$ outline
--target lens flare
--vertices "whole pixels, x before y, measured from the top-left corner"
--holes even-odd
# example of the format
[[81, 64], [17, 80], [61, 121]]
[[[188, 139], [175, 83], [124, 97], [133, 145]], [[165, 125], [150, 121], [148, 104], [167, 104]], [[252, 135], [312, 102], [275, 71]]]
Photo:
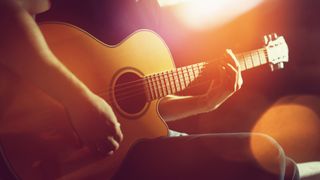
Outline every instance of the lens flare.
[[252, 9], [261, 3], [264, 0], [225, 0], [221, 1], [205, 0], [172, 0], [174, 1], [166, 0], [159, 0], [159, 4], [162, 6], [173, 6], [175, 15], [183, 22], [188, 26], [194, 29], [202, 29], [209, 28], [213, 26], [218, 26], [228, 22], [242, 14]]
[[[287, 156], [291, 158], [297, 162], [318, 161], [320, 160], [320, 98], [309, 96], [302, 96], [295, 98], [289, 98], [283, 101], [278, 102], [266, 111], [257, 122], [252, 131], [267, 134], [274, 138], [283, 148]], [[253, 146], [257, 146], [258, 142], [251, 142]]]

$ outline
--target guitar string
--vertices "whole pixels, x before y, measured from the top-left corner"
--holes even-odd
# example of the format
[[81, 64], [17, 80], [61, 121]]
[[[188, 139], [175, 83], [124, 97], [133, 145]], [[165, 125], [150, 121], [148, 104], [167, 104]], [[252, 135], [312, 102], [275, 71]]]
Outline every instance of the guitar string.
[[[178, 71], [173, 72], [169, 74], [169, 71], [160, 73], [153, 75], [149, 76], [145, 76], [144, 78], [137, 80], [135, 80], [135, 83], [130, 83], [134, 85], [128, 85], [129, 83], [124, 83], [120, 84], [114, 88], [112, 88], [108, 91], [109, 90], [98, 92], [100, 93], [104, 93], [113, 92], [117, 88], [123, 87], [123, 88], [117, 90], [117, 92], [122, 91], [126, 91], [127, 89], [131, 89], [137, 87], [143, 86], [147, 86], [151, 85], [150, 87], [160, 86], [162, 86], [171, 85], [172, 83], [179, 82], [179, 84], [182, 80], [184, 85], [185, 84], [187, 83], [182, 79], [187, 77], [188, 81], [192, 81], [197, 78], [202, 73], [201, 70], [206, 67], [204, 66], [200, 69], [198, 69], [198, 74], [189, 75], [191, 73], [187, 71], [191, 69], [184, 69], [178, 72]], [[151, 79], [147, 80], [146, 77], [150, 77]], [[129, 86], [122, 87], [125, 86], [121, 84], [123, 84], [127, 85]]]
[[[178, 77], [179, 79], [179, 75], [184, 76], [188, 75], [188, 70], [198, 70], [200, 74], [201, 72], [201, 70], [205, 68], [205, 62], [201, 62], [203, 63], [202, 67], [195, 67], [198, 69], [196, 69], [193, 67], [188, 67], [190, 66], [197, 65], [197, 64], [181, 67], [171, 70], [161, 72], [150, 75], [145, 76], [140, 79], [124, 83], [114, 86], [114, 88], [110, 87], [109, 89], [99, 92], [100, 93], [106, 91], [111, 91], [122, 86], [126, 86], [128, 89], [135, 86], [127, 86], [130, 84], [138, 85], [142, 85], [141, 82], [145, 82], [145, 84], [158, 82], [160, 81], [155, 78], [162, 78], [161, 80], [163, 80], [163, 77], [162, 75], [167, 75], [165, 76], [174, 78]], [[145, 78], [148, 78], [149, 76], [152, 80], [147, 81]], [[180, 68], [181, 70], [181, 71], [179, 70]], [[200, 64], [202, 63], [197, 63]], [[175, 78], [174, 80], [176, 80]], [[186, 69], [183, 69], [184, 68]], [[135, 83], [137, 84], [134, 84]]]
[[[160, 96], [155, 99], [171, 94], [175, 94], [177, 92], [171, 93], [168, 92], [168, 87], [163, 87], [167, 85], [167, 82], [166, 84], [160, 83], [162, 81], [157, 80], [155, 81], [159, 83], [155, 83], [156, 86], [153, 85], [155, 84], [152, 84], [153, 90], [157, 92], [158, 93], [154, 93], [156, 97], [157, 95]], [[145, 86], [142, 87], [144, 88], [140, 89], [135, 89], [135, 91], [126, 91], [127, 93], [120, 98], [116, 99], [119, 101], [122, 101], [129, 98], [142, 94], [146, 93], [145, 90]], [[189, 81], [189, 84], [185, 83], [183, 83], [188, 85], [183, 88], [185, 89], [178, 88], [181, 90], [179, 91], [186, 89], [186, 88], [190, 88], [197, 87], [198, 85], [190, 86], [192, 87], [186, 87], [193, 81]], [[109, 91], [105, 91], [101, 93], [99, 94], [107, 94], [108, 92]], [[199, 75], [198, 77], [195, 78], [199, 78], [203, 75]], [[143, 85], [148, 84], [146, 83], [145, 83], [141, 85]], [[150, 96], [152, 96], [150, 91], [147, 92], [150, 92]], [[252, 68], [256, 67], [254, 66], [250, 67]], [[166, 80], [163, 78], [162, 76], [162, 80]], [[201, 83], [198, 83], [200, 87]], [[208, 80], [207, 80], [203, 82], [210, 81]], [[108, 100], [111, 101], [110, 97]], [[167, 92], [164, 91], [165, 88]], [[176, 88], [175, 90], [178, 92], [178, 91]], [[159, 90], [161, 90], [161, 94], [160, 92]], [[246, 68], [249, 69], [251, 68]], [[160, 84], [160, 88], [159, 86]], [[161, 76], [160, 77], [161, 79]], [[162, 95], [164, 96], [161, 96]]]
[[[120, 86], [125, 86], [128, 88], [126, 89], [131, 89], [131, 87], [126, 85], [131, 84], [138, 83], [133, 86], [134, 87], [135, 85], [139, 85], [143, 84], [144, 85], [149, 83], [144, 81], [146, 81], [146, 79], [145, 78], [149, 76], [146, 76], [138, 80], [132, 81], [126, 83], [122, 83], [114, 87], [109, 87], [108, 89], [98, 92], [98, 94], [103, 93], [106, 91], [109, 92], [109, 91], [113, 92], [115, 88], [117, 88]], [[184, 77], [187, 73], [188, 75], [188, 70], [187, 72], [183, 71], [182, 67], [183, 68], [190, 68], [189, 66], [197, 65], [202, 63], [205, 65], [213, 63], [216, 61], [221, 60], [226, 58], [216, 58], [218, 59], [210, 60], [210, 61], [193, 64], [188, 66], [180, 67], [181, 68], [183, 72], [182, 74]], [[160, 76], [161, 79], [161, 73], [166, 73], [171, 71], [172, 75], [174, 73], [176, 73], [179, 75], [181, 75], [181, 73], [179, 74], [177, 70], [178, 68], [177, 69], [166, 71], [160, 73], [154, 74], [155, 78]], [[252, 52], [262, 51], [260, 50], [266, 51], [266, 49], [265, 48], [261, 48], [261, 49], [249, 51], [244, 53], [240, 53], [235, 56], [244, 56], [244, 54], [248, 54]], [[152, 81], [148, 81], [152, 83], [156, 82], [160, 82], [158, 80], [154, 80]], [[267, 58], [266, 54], [264, 53], [263, 57], [266, 58]], [[142, 83], [140, 82], [146, 82], [144, 84]], [[249, 68], [245, 67], [247, 68], [245, 69], [251, 69]], [[254, 66], [250, 67], [253, 68], [254, 68]], [[176, 76], [174, 77], [178, 77], [178, 78], [180, 77]], [[261, 61], [260, 63], [262, 64]], [[203, 66], [202, 69], [204, 68]], [[244, 61], [246, 61], [245, 59]], [[253, 61], [252, 59], [251, 61]], [[199, 70], [201, 70], [200, 68]], [[172, 77], [174, 76], [170, 76]]]
[[[111, 97], [105, 98], [105, 100], [109, 103], [115, 103], [123, 101], [131, 98], [132, 97], [145, 93], [140, 91], [138, 92], [136, 92], [133, 96], [132, 94], [128, 96], [115, 99]], [[201, 86], [210, 81], [211, 80], [208, 80], [204, 81], [195, 85], [190, 87], [185, 87], [191, 89], [195, 88], [199, 86]], [[153, 99], [151, 97], [150, 99], [146, 98], [148, 102], [153, 100], [158, 99], [162, 97], [164, 97], [168, 95], [173, 95], [176, 93], [171, 93], [169, 94], [163, 94], [163, 95]]]
[[[176, 89], [175, 87], [175, 91], [177, 92], [168, 92], [168, 87], [164, 87], [163, 85], [165, 84], [160, 84], [160, 83], [156, 86], [151, 85], [153, 86], [154, 94], [154, 96], [152, 97], [152, 95], [150, 91], [145, 91], [145, 87], [138, 89], [137, 88], [133, 91], [126, 91], [126, 94], [119, 95], [117, 95], [121, 97], [116, 100], [121, 101], [122, 101], [133, 97], [147, 93], [149, 94], [150, 99], [155, 99], [153, 97], [159, 98], [170, 94], [175, 94], [175, 93], [183, 90], [187, 88], [192, 88], [197, 86], [199, 85], [194, 85], [190, 87], [187, 86], [192, 82], [190, 80], [189, 84], [185, 83], [184, 82], [184, 87], [179, 87], [179, 91], [177, 87]], [[201, 76], [201, 75], [197, 77], [198, 78], [202, 77]], [[112, 99], [108, 98], [109, 101]], [[197, 83], [200, 85], [201, 85], [201, 83]], [[205, 82], [209, 80], [204, 81]], [[172, 91], [171, 89], [170, 91]], [[161, 94], [160, 92], [161, 90]], [[160, 85], [160, 88], [159, 86]], [[156, 92], [158, 93], [155, 93]]]
[[[188, 83], [190, 84], [185, 83], [183, 87], [179, 86], [179, 88], [175, 88], [174, 93], [171, 93], [174, 91], [170, 90], [170, 92], [169, 92], [167, 87], [161, 86], [154, 87], [154, 92], [156, 91], [158, 93], [153, 93], [156, 94], [153, 96], [159, 96], [159, 97], [163, 95], [164, 94], [173, 94], [177, 92], [181, 91], [189, 87], [187, 86], [190, 85], [191, 82]], [[149, 92], [150, 96], [152, 96], [150, 91], [145, 91], [145, 87], [138, 89], [137, 87], [134, 91], [128, 92], [130, 93], [125, 92], [125, 94], [117, 95], [125, 98], [132, 97]], [[103, 94], [98, 94], [101, 95]], [[105, 92], [104, 94], [106, 94]], [[164, 90], [165, 89], [167, 90]]]
[[[140, 89], [147, 89], [149, 91], [151, 90], [149, 88], [152, 88], [152, 90], [153, 90], [154, 94], [156, 94], [155, 91], [157, 92], [157, 94], [159, 94], [159, 90], [161, 90], [162, 93], [165, 88], [166, 90], [169, 89], [169, 86], [166, 85], [171, 85], [171, 87], [173, 86], [173, 83], [170, 84], [170, 83], [167, 83], [165, 84], [163, 83], [161, 84], [161, 82], [160, 81], [157, 81], [158, 83], [154, 83], [154, 84], [152, 84], [149, 86], [149, 83], [147, 87], [146, 84], [141, 84], [142, 85], [136, 86], [136, 88], [130, 89], [130, 91], [122, 91], [123, 88], [121, 90], [116, 90], [114, 92], [116, 92], [117, 94], [121, 94], [121, 93], [123, 94], [123, 93], [130, 94], [131, 92], [135, 92], [138, 89], [140, 90]], [[188, 85], [193, 82], [194, 80], [191, 80], [186, 82], [180, 83], [180, 82], [177, 84], [177, 83], [175, 83], [176, 87], [175, 87], [175, 91], [176, 89], [181, 89], [181, 88], [184, 88], [186, 85]], [[109, 91], [110, 92], [105, 91], [101, 93], [97, 93], [98, 94], [108, 94], [108, 93], [111, 93], [112, 91]], [[202, 77], [202, 75], [198, 75], [197, 78], [199, 78]], [[140, 89], [138, 88], [137, 87], [141, 87]], [[172, 88], [170, 88], [171, 90]]]
[[[129, 91], [127, 96], [122, 96], [124, 97], [120, 99], [118, 98], [119, 102], [120, 101], [136, 96], [142, 94], [140, 93], [145, 93], [145, 91], [139, 91], [137, 94], [137, 92], [131, 93], [134, 91]], [[170, 93], [165, 93], [167, 92], [163, 93], [160, 93], [159, 90], [164, 91], [162, 90], [167, 89], [168, 92], [167, 86], [166, 88], [162, 86], [160, 87], [158, 87], [154, 88], [154, 89], [159, 95], [160, 97], [163, 94], [165, 96], [167, 94], [167, 95], [170, 94]], [[161, 83], [156, 83], [157, 87], [158, 85], [164, 85]], [[187, 88], [192, 88], [197, 86], [198, 85], [193, 85], [195, 86], [189, 87]], [[154, 87], [156, 87], [153, 84], [151, 85]], [[166, 80], [163, 78], [162, 76], [162, 80]], [[154, 92], [155, 96], [157, 96], [156, 92], [155, 94]], [[201, 77], [199, 76], [197, 77], [195, 78], [197, 78]], [[99, 94], [103, 94], [103, 92], [101, 93]], [[150, 96], [152, 96], [151, 94], [150, 92]], [[109, 97], [109, 101], [111, 100]], [[159, 82], [159, 80], [156, 81]], [[107, 92], [107, 91], [105, 92], [106, 94]], [[252, 68], [254, 67], [253, 65]], [[186, 88], [188, 87], [183, 87]], [[175, 93], [171, 93], [172, 94], [173, 94]], [[245, 54], [244, 52], [243, 54]], [[188, 73], [187, 71], [186, 73]], [[144, 78], [143, 80], [145, 80]], [[144, 90], [144, 88], [142, 89]], [[161, 79], [161, 76], [160, 77]], [[191, 84], [191, 81], [190, 82]], [[181, 90], [181, 87], [180, 88]]]
[[[160, 95], [159, 89], [162, 93], [160, 94], [163, 94], [164, 88], [167, 92], [168, 90], [168, 84], [171, 85], [171, 83], [167, 81], [166, 80], [164, 76], [161, 76], [160, 72], [155, 80], [147, 82], [146, 83], [146, 79], [138, 80], [134, 81], [137, 82], [142, 82], [144, 83], [135, 84], [132, 86], [127, 86], [117, 90], [118, 93], [124, 91], [128, 94], [134, 93], [133, 92], [132, 90], [127, 92], [127, 89], [136, 89], [133, 87], [139, 86], [137, 87], [143, 86], [144, 89], [146, 85], [147, 85], [152, 88], [153, 91], [157, 91], [154, 93], [156, 97], [158, 93]], [[186, 71], [188, 69], [184, 69], [183, 71], [182, 69], [182, 73], [177, 73], [176, 71], [174, 76], [173, 74], [168, 74], [168, 79], [172, 78], [176, 80], [175, 78], [182, 78], [178, 75], [184, 76], [190, 72]], [[110, 90], [102, 91], [96, 94], [105, 94], [110, 92], [111, 93], [115, 91], [116, 90], [112, 89]], [[190, 84], [194, 79], [192, 80], [191, 81], [189, 77], [188, 76], [188, 80]], [[187, 83], [183, 81], [183, 84], [187, 84]], [[198, 78], [200, 77], [195, 77], [195, 79]], [[122, 83], [125, 84], [130, 84], [128, 83]], [[164, 82], [165, 84], [161, 83]], [[148, 93], [149, 91], [151, 95], [151, 93], [149, 90]], [[206, 66], [202, 67], [205, 68], [205, 67]], [[254, 67], [253, 65], [252, 68]], [[188, 67], [191, 68], [193, 67]], [[200, 71], [199, 74], [201, 73]], [[171, 87], [170, 90], [172, 89]], [[151, 83], [151, 87], [150, 85]]]
[[[177, 92], [172, 93], [171, 94], [168, 90], [169, 88], [167, 87], [168, 83], [170, 85], [170, 83], [165, 82], [166, 81], [164, 77], [160, 76], [161, 77], [157, 80], [155, 81], [158, 83], [151, 84], [153, 88], [155, 96], [157, 96], [162, 97], [162, 93], [164, 95], [173, 94]], [[126, 91], [125, 90], [126, 94], [122, 94], [123, 98], [124, 99], [145, 93], [146, 86], [142, 86], [142, 89], [135, 89], [135, 91]], [[193, 80], [188, 80], [188, 83], [184, 82], [184, 87], [181, 88], [179, 85], [179, 90], [177, 90], [177, 88], [176, 87], [174, 91], [180, 91], [185, 89]], [[148, 96], [149, 95], [152, 96], [151, 92], [148, 89], [147, 93], [149, 92]], [[164, 85], [161, 81], [162, 79], [165, 83]], [[200, 78], [201, 76], [200, 74], [199, 76], [195, 78]], [[169, 90], [172, 91], [171, 85]], [[149, 83], [144, 83], [146, 84], [141, 84], [144, 85]], [[253, 68], [254, 68], [254, 66], [250, 67]], [[138, 92], [138, 93], [136, 92], [137, 90]], [[118, 92], [121, 90], [117, 91]], [[105, 93], [107, 93], [106, 91]], [[122, 100], [121, 98], [120, 100]], [[134, 94], [135, 93], [137, 94]]]

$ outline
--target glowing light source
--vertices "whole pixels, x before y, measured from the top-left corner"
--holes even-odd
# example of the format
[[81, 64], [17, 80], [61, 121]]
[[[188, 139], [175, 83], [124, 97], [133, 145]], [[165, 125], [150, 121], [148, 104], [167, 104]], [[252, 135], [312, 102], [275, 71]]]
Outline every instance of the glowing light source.
[[250, 10], [259, 4], [264, 0], [222, 0], [218, 1], [210, 0], [158, 0], [160, 6], [174, 6], [174, 12], [184, 23], [192, 28], [197, 29], [209, 28], [210, 27], [220, 25], [225, 23]]
[[191, 0], [158, 0], [159, 5], [162, 7], [166, 6], [170, 6], [178, 4], [187, 2], [188, 1], [193, 1]]

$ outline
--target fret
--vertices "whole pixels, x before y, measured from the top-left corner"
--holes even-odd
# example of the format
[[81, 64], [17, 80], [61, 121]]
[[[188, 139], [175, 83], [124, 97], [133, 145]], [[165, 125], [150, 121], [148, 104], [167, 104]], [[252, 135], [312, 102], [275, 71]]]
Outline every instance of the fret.
[[196, 76], [197, 77], [194, 70], [194, 65], [191, 65], [191, 70], [195, 80]]
[[258, 66], [261, 65], [260, 57], [259, 56], [258, 51], [254, 51], [252, 54], [252, 58], [253, 57], [255, 63], [253, 64], [257, 64], [254, 66]]
[[252, 66], [252, 67], [256, 67], [254, 66], [254, 62], [252, 58], [250, 53], [247, 53], [247, 60], [248, 58], [250, 62], [251, 60]]
[[161, 97], [163, 97], [162, 91], [161, 82], [157, 73], [155, 76], [156, 85], [156, 89], [159, 95], [159, 99]]
[[239, 61], [241, 71], [247, 70], [246, 69], [245, 60], [244, 59], [240, 59], [239, 57], [236, 58], [239, 58]]
[[190, 83], [190, 79], [188, 75], [188, 73], [186, 67], [182, 67], [182, 71], [185, 83], [185, 87], [187, 87]]
[[154, 93], [156, 98], [159, 98], [160, 96], [157, 89], [157, 84], [156, 80], [155, 75], [152, 75], [151, 78], [153, 86]]
[[148, 87], [149, 91], [149, 94], [151, 94], [151, 99], [149, 100], [155, 99], [155, 95], [153, 91], [152, 84], [152, 82], [150, 80], [151, 77], [149, 76], [150, 77], [146, 77], [147, 84], [149, 88]]
[[164, 73], [159, 73], [159, 76], [161, 84], [163, 95], [164, 96], [168, 95], [167, 94], [167, 89], [163, 74]]
[[263, 64], [262, 60], [260, 56], [259, 50], [258, 49], [257, 54], [258, 58], [261, 64]]
[[200, 71], [200, 66], [198, 62], [196, 65], [196, 72], [198, 76], [199, 76], [201, 72]]
[[164, 79], [166, 86], [165, 84], [167, 91], [167, 95], [172, 94], [170, 83], [170, 82], [168, 78], [167, 72], [163, 72], [163, 75]]
[[253, 64], [250, 58], [247, 57], [245, 53], [243, 56], [244, 56], [245, 62], [247, 69], [249, 69], [253, 67]]
[[160, 97], [163, 97], [167, 95], [166, 88], [163, 75], [164, 74], [160, 73], [157, 75], [159, 76], [160, 84], [161, 87], [160, 88], [162, 92], [162, 95], [164, 95]]
[[181, 86], [178, 75], [177, 70], [176, 68], [173, 73], [173, 76], [177, 91], [177, 92], [180, 91], [181, 91]]
[[258, 51], [261, 63], [262, 64], [266, 64], [267, 63], [267, 59], [266, 58], [264, 49], [261, 49]]
[[169, 71], [171, 72], [167, 71], [167, 74], [169, 79], [170, 85], [172, 91], [172, 95], [173, 94], [177, 92], [176, 90], [175, 83], [173, 76], [173, 71]]
[[143, 79], [144, 93], [146, 96], [147, 101], [151, 101], [153, 99], [150, 89], [148, 82], [148, 80], [147, 79]]
[[181, 90], [185, 89], [184, 77], [183, 76], [181, 68], [179, 68], [177, 69], [179, 82], [180, 84]]
[[200, 73], [199, 66], [198, 64], [195, 64], [193, 67], [196, 77], [198, 77]]
[[254, 68], [255, 67], [256, 67], [260, 65], [260, 63], [258, 59], [259, 58], [254, 58], [254, 55], [253, 55], [255, 52], [251, 53], [250, 52], [250, 56], [252, 60]]
[[206, 63], [205, 62], [201, 62], [203, 63], [200, 63], [201, 71], [204, 67], [205, 68]]
[[193, 71], [192, 66], [188, 66], [187, 68], [190, 79], [191, 82], [195, 80], [195, 77]]
[[206, 63], [204, 62], [200, 63], [198, 63], [199, 65], [199, 76], [202, 71], [203, 68], [204, 70]]

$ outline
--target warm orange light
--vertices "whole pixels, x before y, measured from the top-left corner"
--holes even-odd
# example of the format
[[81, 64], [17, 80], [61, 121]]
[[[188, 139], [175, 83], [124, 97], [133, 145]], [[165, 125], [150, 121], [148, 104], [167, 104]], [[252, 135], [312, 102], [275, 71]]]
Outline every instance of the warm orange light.
[[[282, 147], [287, 156], [293, 159], [297, 162], [315, 161], [320, 159], [320, 123], [319, 98], [304, 96], [288, 99], [284, 103], [280, 102], [273, 106], [262, 115], [257, 122], [252, 131], [267, 134], [275, 139]], [[268, 168], [263, 165], [264, 159], [260, 152], [268, 152], [268, 150], [261, 146], [259, 141], [252, 139], [251, 143], [252, 147], [251, 147], [257, 161], [260, 162], [263, 167]], [[296, 100], [296, 102], [290, 102], [291, 99], [291, 101]]]
[[219, 1], [207, 0], [157, 0], [161, 6], [174, 6], [174, 11], [177, 16], [187, 25], [194, 29], [200, 29], [209, 28], [213, 26], [218, 26], [223, 24], [250, 10], [259, 4], [264, 0], [223, 0]]
[[191, 0], [158, 0], [158, 2], [161, 7], [168, 6], [176, 5], [182, 3], [184, 3], [188, 1], [193, 1]]

